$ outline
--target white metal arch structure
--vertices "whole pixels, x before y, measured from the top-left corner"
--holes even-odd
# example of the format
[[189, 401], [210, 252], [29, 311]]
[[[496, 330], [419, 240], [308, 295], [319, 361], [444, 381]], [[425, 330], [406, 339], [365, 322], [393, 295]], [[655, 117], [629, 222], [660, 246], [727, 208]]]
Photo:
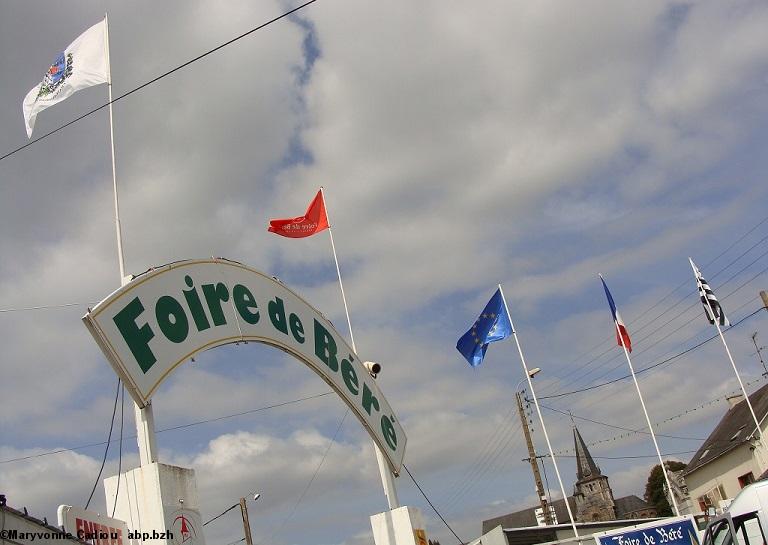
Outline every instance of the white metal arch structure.
[[258, 342], [274, 346], [294, 356], [322, 377], [351, 409], [385, 456], [394, 474], [399, 474], [407, 438], [387, 401], [357, 355], [330, 322], [303, 298], [274, 278], [234, 261], [218, 258], [175, 262], [150, 270], [114, 292], [88, 312], [82, 319], [138, 406], [145, 406], [159, 386], [174, 369], [201, 351], [236, 342]]

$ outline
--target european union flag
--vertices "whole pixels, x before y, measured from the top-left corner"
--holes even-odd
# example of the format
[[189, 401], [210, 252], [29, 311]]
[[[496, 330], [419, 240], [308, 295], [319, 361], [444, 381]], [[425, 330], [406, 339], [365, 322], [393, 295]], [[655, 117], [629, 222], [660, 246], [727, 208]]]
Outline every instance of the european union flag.
[[467, 360], [472, 367], [476, 367], [481, 364], [486, 352], [489, 343], [505, 339], [511, 335], [513, 331], [510, 319], [505, 307], [500, 287], [490, 300], [481, 314], [470, 329], [459, 339], [456, 346], [459, 351]]

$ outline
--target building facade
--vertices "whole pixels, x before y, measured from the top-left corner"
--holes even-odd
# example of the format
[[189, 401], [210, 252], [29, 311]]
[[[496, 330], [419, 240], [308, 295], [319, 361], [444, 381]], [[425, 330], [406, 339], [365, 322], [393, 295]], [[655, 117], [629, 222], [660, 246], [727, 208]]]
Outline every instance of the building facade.
[[[713, 431], [694, 455], [684, 472], [684, 476], [692, 502], [693, 513], [706, 513], [709, 508], [722, 509], [743, 487], [760, 478], [768, 468], [768, 458], [766, 454], [766, 445], [760, 441], [758, 431], [748, 406], [741, 395], [729, 398], [730, 407]], [[749, 395], [750, 401], [760, 424], [762, 432], [768, 442], [768, 426], [766, 426], [766, 416], [768, 412], [768, 384]]]

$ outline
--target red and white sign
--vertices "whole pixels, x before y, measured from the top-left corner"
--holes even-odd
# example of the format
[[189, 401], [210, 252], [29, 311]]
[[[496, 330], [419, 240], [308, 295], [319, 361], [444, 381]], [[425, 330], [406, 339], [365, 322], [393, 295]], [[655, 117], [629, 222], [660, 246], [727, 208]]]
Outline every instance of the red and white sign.
[[129, 545], [127, 524], [121, 520], [103, 516], [95, 512], [76, 507], [65, 505], [60, 505], [57, 511], [59, 526], [74, 536], [93, 545]]

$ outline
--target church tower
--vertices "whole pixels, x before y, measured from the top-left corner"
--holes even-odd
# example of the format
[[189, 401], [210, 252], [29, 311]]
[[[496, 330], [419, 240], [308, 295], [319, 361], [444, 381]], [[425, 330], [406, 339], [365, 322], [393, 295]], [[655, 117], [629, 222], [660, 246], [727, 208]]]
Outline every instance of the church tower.
[[574, 496], [576, 503], [576, 518], [578, 522], [605, 521], [616, 519], [614, 498], [607, 476], [603, 475], [590, 454], [577, 428], [573, 427], [577, 468], [577, 480], [574, 487]]

